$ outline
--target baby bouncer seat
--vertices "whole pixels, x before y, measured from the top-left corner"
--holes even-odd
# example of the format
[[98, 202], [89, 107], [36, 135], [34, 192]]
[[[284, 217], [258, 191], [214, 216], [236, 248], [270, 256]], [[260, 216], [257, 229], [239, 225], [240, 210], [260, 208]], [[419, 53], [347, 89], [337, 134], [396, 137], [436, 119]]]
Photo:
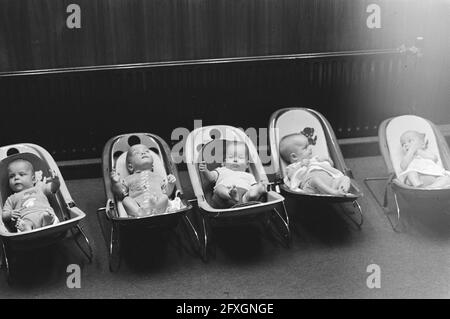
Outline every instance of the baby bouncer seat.
[[[363, 195], [360, 188], [354, 179], [352, 172], [346, 165], [345, 161], [333, 130], [330, 124], [324, 116], [317, 111], [306, 108], [283, 108], [273, 113], [270, 119], [269, 126], [269, 136], [272, 160], [277, 182], [284, 196], [297, 200], [303, 200], [316, 201], [330, 203], [352, 203], [355, 209], [358, 214], [359, 218], [350, 218], [360, 229], [363, 222], [362, 210], [357, 200]], [[324, 156], [329, 158], [334, 162], [334, 167], [350, 178], [351, 184], [349, 192], [346, 196], [338, 196], [327, 194], [313, 194], [307, 193], [299, 189], [292, 190], [284, 183], [285, 171], [288, 164], [280, 157], [279, 145], [282, 138], [290, 134], [299, 133], [306, 128], [310, 128], [314, 129], [314, 133], [317, 137], [316, 143], [313, 148], [313, 156]]]
[[[427, 142], [428, 149], [438, 156], [437, 163], [442, 166], [445, 170], [450, 170], [450, 153], [448, 145], [444, 137], [435, 124], [428, 120], [415, 115], [402, 115], [384, 120], [379, 127], [379, 143], [380, 151], [384, 160], [388, 173], [388, 177], [378, 177], [366, 178], [365, 182], [372, 195], [384, 212], [390, 223], [394, 231], [399, 232], [405, 229], [405, 217], [400, 206], [399, 199], [401, 198], [406, 202], [417, 205], [423, 204], [427, 205], [427, 210], [431, 210], [433, 206], [448, 206], [450, 198], [450, 188], [437, 189], [417, 188], [408, 185], [398, 178], [402, 171], [400, 164], [403, 156], [400, 138], [403, 133], [409, 130], [420, 132], [425, 134], [425, 138]], [[386, 180], [382, 203], [378, 198], [373, 191], [371, 182]], [[391, 191], [394, 205], [394, 212], [390, 208], [390, 200], [389, 191]]]
[[246, 144], [249, 154], [249, 172], [254, 175], [256, 182], [262, 181], [268, 184], [268, 179], [256, 148], [253, 143], [243, 131], [235, 127], [222, 125], [201, 127], [196, 129], [190, 133], [186, 141], [185, 151], [190, 180], [197, 199], [203, 231], [203, 246], [202, 255], [205, 262], [208, 258], [208, 247], [211, 241], [213, 227], [211, 223], [225, 223], [247, 222], [262, 218], [263, 222], [276, 237], [286, 245], [289, 246], [291, 235], [289, 227], [289, 220], [284, 203], [284, 197], [272, 190], [268, 191], [266, 200], [259, 202], [254, 202], [249, 205], [237, 205], [230, 208], [215, 208], [212, 202], [213, 186], [204, 178], [199, 170], [199, 163], [205, 161], [210, 172], [220, 166], [223, 161], [226, 141], [238, 141]]
[[14, 253], [19, 250], [30, 250], [49, 245], [65, 238], [70, 229], [72, 237], [77, 245], [90, 262], [92, 262], [93, 252], [88, 239], [85, 234], [80, 225], [81, 220], [85, 218], [85, 214], [77, 207], [70, 194], [58, 167], [50, 154], [43, 148], [34, 144], [24, 143], [0, 147], [0, 202], [2, 209], [6, 200], [12, 193], [9, 186], [9, 181], [7, 169], [8, 164], [14, 160], [19, 159], [24, 159], [30, 162], [33, 166], [35, 171], [35, 175], [38, 180], [43, 181], [51, 177], [51, 171], [55, 172], [59, 178], [60, 182], [60, 188], [56, 193], [50, 196], [49, 201], [60, 222], [54, 222], [54, 224], [24, 232], [17, 232], [14, 225], [6, 225], [0, 217], [0, 237], [2, 244], [2, 260], [3, 266], [6, 271], [8, 282], [12, 281], [11, 271]]
[[[98, 210], [99, 223], [102, 228], [103, 235], [107, 243], [109, 256], [109, 265], [110, 271], [116, 271], [120, 266], [120, 249], [121, 229], [125, 227], [135, 227], [141, 231], [143, 231], [154, 228], [162, 228], [174, 230], [180, 222], [189, 236], [193, 248], [198, 254], [200, 251], [200, 240], [193, 223], [187, 214], [192, 208], [191, 204], [183, 198], [183, 191], [176, 166], [172, 159], [169, 147], [165, 141], [157, 135], [146, 133], [131, 133], [113, 137], [106, 144], [103, 151], [102, 163], [103, 171], [103, 178], [107, 200], [106, 207]], [[153, 165], [154, 172], [166, 178], [170, 174], [174, 175], [176, 179], [175, 186], [172, 194], [167, 194], [170, 200], [174, 200], [178, 197], [181, 204], [178, 206], [168, 210], [165, 214], [151, 215], [139, 217], [130, 217], [125, 210], [121, 200], [113, 194], [110, 174], [113, 169], [123, 178], [129, 175], [126, 165], [126, 156], [130, 147], [136, 144], [145, 144], [150, 150], [154, 160]], [[108, 232], [103, 226], [101, 215], [104, 215], [110, 227]]]

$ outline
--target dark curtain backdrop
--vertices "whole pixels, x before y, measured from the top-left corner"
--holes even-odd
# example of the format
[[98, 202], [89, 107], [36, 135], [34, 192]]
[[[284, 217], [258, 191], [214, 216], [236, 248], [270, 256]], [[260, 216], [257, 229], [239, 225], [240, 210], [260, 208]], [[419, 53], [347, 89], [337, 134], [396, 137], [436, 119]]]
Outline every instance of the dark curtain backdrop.
[[[430, 41], [438, 42], [449, 38], [449, 30], [440, 29], [443, 25], [438, 18], [448, 19], [448, 1], [442, 0], [131, 0], [0, 0], [0, 71], [8, 71], [147, 62], [270, 55], [368, 49], [394, 48], [403, 43], [412, 43], [415, 36], [424, 35]], [[366, 28], [367, 6], [372, 3], [379, 4], [382, 15], [382, 29], [370, 29]], [[66, 7], [73, 2], [81, 7], [81, 29], [67, 29], [66, 24]]]
[[[243, 127], [266, 128], [271, 113], [281, 107], [304, 106], [319, 110], [328, 118], [340, 138], [376, 135], [379, 122], [390, 116], [408, 113], [422, 115], [440, 124], [450, 123], [449, 103], [450, 99], [450, 0], [138, 0], [0, 0], [0, 72], [12, 72], [0, 74], [0, 145], [26, 141], [40, 144], [50, 150], [57, 159], [74, 159], [99, 157], [105, 140], [121, 132], [146, 131], [160, 135], [170, 143], [172, 130], [177, 127], [193, 129], [193, 119], [202, 119], [204, 124], [227, 124]], [[15, 71], [167, 61], [340, 51], [396, 48], [402, 44], [414, 45], [416, 36], [423, 36], [423, 57], [405, 54], [393, 54], [311, 59], [182, 65], [174, 67], [140, 68], [40, 74], [22, 76], [14, 75]], [[72, 2], [81, 6], [81, 30], [70, 30], [65, 27], [66, 8]], [[381, 29], [367, 29], [366, 24], [366, 7], [373, 2], [381, 6]]]

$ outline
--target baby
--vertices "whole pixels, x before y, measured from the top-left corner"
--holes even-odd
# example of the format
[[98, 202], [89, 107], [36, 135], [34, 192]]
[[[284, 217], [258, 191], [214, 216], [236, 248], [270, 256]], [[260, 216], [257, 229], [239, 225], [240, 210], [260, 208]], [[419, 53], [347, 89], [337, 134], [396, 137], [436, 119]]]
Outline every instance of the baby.
[[267, 186], [262, 182], [258, 183], [253, 175], [247, 172], [249, 165], [249, 156], [247, 147], [244, 142], [233, 141], [226, 144], [225, 158], [222, 166], [212, 171], [209, 171], [205, 162], [199, 163], [199, 169], [208, 182], [215, 183], [212, 200], [217, 208], [229, 208], [237, 204], [260, 200], [262, 196], [267, 193]]
[[315, 144], [317, 137], [312, 137], [314, 132], [314, 128], [306, 128], [303, 132], [287, 135], [282, 138], [280, 142], [280, 154], [283, 160], [289, 164], [286, 169], [285, 183], [290, 189], [295, 190], [299, 188], [308, 193], [313, 194], [327, 194], [341, 196], [347, 195], [350, 187], [350, 179], [334, 167], [331, 159], [317, 156], [312, 156], [312, 148], [311, 146]]
[[169, 204], [169, 200], [167, 194], [172, 194], [176, 178], [171, 174], [167, 176], [167, 181], [160, 175], [153, 171], [153, 158], [150, 149], [146, 146], [142, 144], [132, 145], [127, 153], [126, 160], [127, 169], [131, 175], [122, 180], [117, 172], [112, 170], [111, 175], [113, 192], [120, 198], [122, 198], [125, 209], [129, 216], [137, 217], [149, 215], [162, 214], [166, 212]]
[[410, 186], [416, 187], [439, 188], [445, 188], [450, 187], [450, 173], [437, 163], [438, 159], [437, 155], [432, 152], [428, 149], [428, 144], [425, 138], [425, 134], [414, 131], [406, 131], [401, 135], [400, 140], [403, 153], [404, 156], [400, 164], [400, 168], [404, 171], [399, 176], [400, 181], [404, 178], [405, 183]]
[[8, 164], [7, 169], [10, 189], [14, 193], [8, 197], [3, 208], [2, 216], [4, 223], [14, 223], [18, 232], [28, 231], [50, 225], [58, 221], [58, 219], [49, 203], [47, 196], [51, 194], [56, 193], [60, 186], [59, 178], [52, 171], [52, 177], [50, 183], [45, 184], [36, 180], [34, 168], [30, 162], [24, 159], [17, 159]]

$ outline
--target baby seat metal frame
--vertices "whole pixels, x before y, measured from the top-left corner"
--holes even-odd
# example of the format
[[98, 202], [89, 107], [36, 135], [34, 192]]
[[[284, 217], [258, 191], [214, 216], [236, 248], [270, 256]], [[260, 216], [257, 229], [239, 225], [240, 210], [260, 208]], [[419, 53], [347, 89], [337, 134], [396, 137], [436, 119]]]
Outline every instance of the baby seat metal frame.
[[[208, 247], [211, 241], [212, 229], [211, 222], [233, 223], [238, 221], [245, 222], [261, 217], [265, 217], [264, 221], [266, 225], [273, 234], [287, 246], [290, 246], [291, 234], [289, 227], [289, 218], [284, 203], [284, 198], [279, 194], [273, 190], [269, 190], [267, 196], [267, 201], [243, 206], [223, 209], [213, 208], [209, 202], [209, 196], [212, 192], [212, 188], [207, 190], [198, 167], [199, 162], [203, 161], [205, 148], [209, 145], [214, 148], [215, 144], [209, 144], [219, 142], [223, 146], [224, 142], [229, 141], [237, 141], [244, 142], [247, 146], [249, 152], [250, 166], [250, 171], [255, 177], [256, 181], [263, 181], [269, 185], [269, 182], [255, 146], [246, 134], [241, 130], [231, 126], [219, 125], [197, 128], [188, 135], [185, 148], [186, 161], [191, 182], [197, 199], [203, 231], [203, 246], [202, 257], [205, 262], [208, 258]], [[223, 157], [220, 162], [210, 163], [208, 164], [217, 166], [223, 161]]]
[[[444, 137], [434, 123], [421, 117], [413, 115], [404, 115], [385, 119], [379, 127], [379, 144], [380, 150], [388, 171], [388, 177], [377, 177], [365, 178], [364, 182], [379, 206], [382, 208], [394, 231], [399, 232], [404, 231], [403, 215], [399, 203], [399, 197], [409, 200], [432, 200], [439, 201], [443, 199], [450, 199], [450, 189], [423, 189], [409, 186], [399, 180], [396, 176], [401, 172], [399, 155], [401, 151], [400, 138], [401, 134], [408, 130], [415, 130], [426, 134], [429, 147], [435, 150], [438, 155], [438, 163], [441, 163], [446, 170], [450, 170], [450, 151], [447, 143]], [[382, 204], [371, 187], [371, 182], [386, 181], [383, 197]], [[392, 192], [396, 218], [390, 218], [394, 213], [390, 208], [388, 194], [389, 190]]]
[[2, 265], [6, 271], [8, 283], [11, 283], [11, 252], [17, 250], [27, 250], [47, 246], [65, 238], [69, 229], [72, 233], [72, 237], [79, 248], [91, 263], [93, 256], [93, 251], [88, 239], [81, 227], [79, 223], [86, 215], [77, 207], [72, 199], [59, 169], [51, 155], [43, 148], [34, 144], [24, 143], [0, 147], [0, 177], [1, 189], [1, 206], [2, 208], [9, 194], [9, 187], [5, 161], [9, 162], [14, 159], [22, 158], [31, 162], [36, 172], [41, 171], [43, 177], [50, 177], [49, 170], [53, 170], [59, 178], [60, 182], [60, 188], [49, 200], [51, 205], [59, 219], [59, 222], [51, 225], [25, 232], [11, 232], [3, 222], [2, 218], [0, 218], [0, 237], [2, 244]]
[[[352, 171], [346, 165], [335, 135], [333, 130], [330, 124], [322, 114], [314, 110], [307, 108], [283, 108], [273, 113], [269, 122], [269, 136], [273, 166], [276, 176], [276, 184], [278, 184], [281, 190], [281, 194], [294, 199], [318, 201], [330, 203], [352, 203], [360, 218], [353, 218], [345, 214], [360, 230], [363, 223], [363, 216], [361, 208], [358, 202], [358, 198], [362, 196], [360, 188], [354, 179]], [[283, 136], [294, 133], [298, 133], [306, 127], [312, 127], [317, 137], [316, 144], [313, 149], [313, 155], [322, 155], [330, 157], [334, 163], [334, 167], [350, 178], [351, 182], [350, 193], [353, 195], [347, 196], [337, 196], [325, 194], [311, 194], [299, 191], [291, 190], [283, 181], [285, 175], [284, 172], [287, 165], [281, 157], [279, 151], [279, 144]]]
[[[97, 214], [104, 238], [108, 246], [109, 262], [110, 271], [116, 271], [120, 266], [120, 235], [122, 227], [155, 228], [167, 228], [174, 229], [179, 223], [181, 219], [190, 238], [195, 251], [199, 254], [201, 249], [200, 238], [191, 220], [186, 214], [192, 209], [192, 205], [183, 198], [183, 192], [175, 163], [173, 162], [169, 148], [166, 142], [157, 135], [146, 133], [133, 133], [116, 136], [110, 139], [106, 144], [103, 151], [102, 163], [103, 171], [103, 178], [107, 200], [105, 208], [100, 208], [97, 212]], [[174, 175], [176, 179], [175, 186], [173, 194], [168, 194], [169, 198], [179, 197], [184, 207], [180, 209], [165, 214], [139, 217], [129, 217], [125, 210], [121, 201], [116, 198], [112, 191], [110, 173], [112, 169], [115, 169], [123, 179], [128, 173], [125, 161], [126, 154], [131, 145], [142, 143], [150, 148], [154, 161], [154, 171], [166, 176], [170, 174]], [[110, 225], [109, 238], [104, 228], [101, 217], [103, 213]]]

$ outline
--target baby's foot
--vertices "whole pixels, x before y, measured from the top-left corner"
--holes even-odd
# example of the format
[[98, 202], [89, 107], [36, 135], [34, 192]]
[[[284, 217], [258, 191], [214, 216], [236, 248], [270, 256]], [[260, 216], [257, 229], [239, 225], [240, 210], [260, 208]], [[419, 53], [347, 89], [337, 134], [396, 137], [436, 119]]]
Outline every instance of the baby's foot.
[[230, 197], [233, 201], [238, 202], [239, 202], [239, 196], [238, 191], [236, 186], [234, 186], [230, 189], [229, 194]]
[[51, 225], [55, 222], [55, 218], [56, 218], [55, 214], [51, 212], [44, 212], [42, 218], [42, 224], [43, 228], [45, 226]]
[[262, 183], [260, 183], [254, 187], [251, 188], [246, 194], [245, 198], [245, 202], [250, 201], [255, 201], [260, 200], [261, 196], [267, 192], [266, 186]]
[[136, 216], [134, 217], [140, 217], [150, 215], [152, 214], [152, 209], [147, 209], [147, 210], [141, 207], [139, 207], [136, 213]]
[[331, 195], [338, 196], [345, 196], [346, 194], [347, 193], [343, 191], [339, 188], [337, 189], [332, 193], [331, 194]]
[[23, 232], [27, 231], [32, 230], [31, 226], [28, 224], [23, 220], [19, 218], [16, 222], [16, 228], [18, 232]]
[[341, 180], [338, 188], [341, 193], [347, 194], [350, 188], [351, 184], [350, 178], [349, 178], [346, 176], [344, 176]]

